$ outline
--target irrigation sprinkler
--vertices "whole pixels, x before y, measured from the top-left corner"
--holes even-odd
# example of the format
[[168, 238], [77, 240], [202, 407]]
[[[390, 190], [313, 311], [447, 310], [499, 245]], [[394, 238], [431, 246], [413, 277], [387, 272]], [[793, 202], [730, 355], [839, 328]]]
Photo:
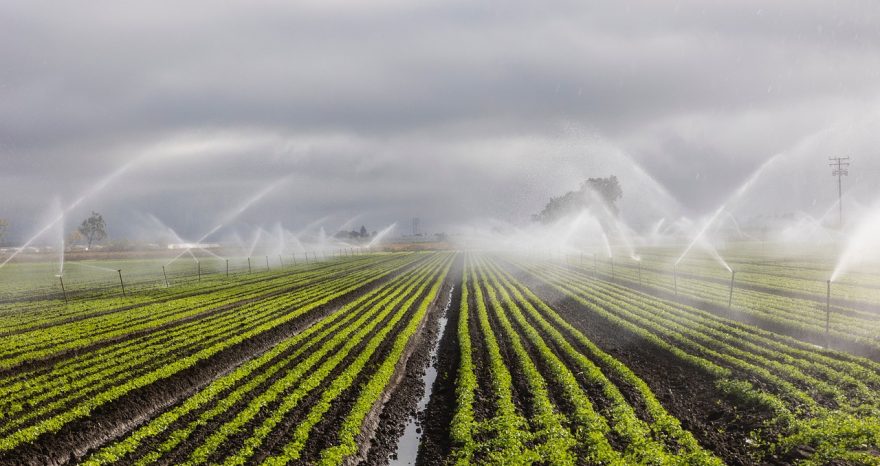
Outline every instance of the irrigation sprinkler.
[[198, 280], [200, 283], [201, 277], [201, 272], [200, 261], [197, 260], [197, 270]]
[[247, 258], [248, 264], [248, 273], [252, 273], [251, 261], [250, 257]]
[[226, 269], [226, 276], [228, 279], [229, 275], [229, 259], [225, 259]]
[[313, 251], [313, 258], [315, 263], [319, 262], [318, 261], [317, 255], [316, 252]]
[[126, 292], [125, 290], [124, 283], [121, 271], [121, 269], [117, 269], [117, 270], [119, 277], [122, 293], [124, 297], [126, 296]]
[[283, 258], [281, 254], [279, 254], [279, 259], [280, 267], [283, 268], [284, 266], [283, 262]]
[[63, 277], [60, 275], [58, 275], [65, 303], [66, 305], [68, 302], [68, 298], [66, 292], [65, 285], [64, 287]]
[[731, 277], [730, 286], [729, 297], [728, 308], [730, 309], [732, 306], [732, 300], [734, 288], [735, 280], [735, 276], [736, 272], [732, 270], [731, 271]]
[[641, 288], [642, 284], [642, 265], [640, 259], [638, 262], [637, 260], [638, 268], [638, 279], [639, 285]]
[[831, 282], [830, 278], [827, 282], [826, 308], [826, 315], [825, 338], [825, 345], [826, 349], [829, 348], [830, 340], [830, 308], [831, 286]]
[[678, 296], [677, 287], [677, 265], [674, 265], [673, 269], [673, 273], [674, 291], [675, 295]]
[[270, 271], [269, 260], [268, 256], [269, 255], [265, 256], [267, 271]]
[[296, 262], [295, 253], [292, 253], [292, 256], [293, 266], [296, 266]]
[[615, 277], [614, 270], [614, 264], [613, 257], [611, 257], [609, 258], [611, 273], [611, 281], [613, 282]]
[[163, 276], [166, 288], [169, 287], [166, 270], [164, 265], [162, 266]]

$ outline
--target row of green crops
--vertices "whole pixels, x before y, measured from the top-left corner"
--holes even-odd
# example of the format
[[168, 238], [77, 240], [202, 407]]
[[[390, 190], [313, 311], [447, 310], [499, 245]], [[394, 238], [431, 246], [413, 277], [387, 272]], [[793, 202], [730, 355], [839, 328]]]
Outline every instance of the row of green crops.
[[[352, 259], [381, 253], [361, 253], [339, 255], [337, 251], [332, 254], [310, 253], [307, 261], [303, 253], [252, 257], [225, 257], [207, 256], [197, 257], [186, 254], [175, 260], [166, 253], [158, 252], [146, 253], [145, 257], [117, 259], [80, 259], [64, 261], [63, 278], [68, 297], [75, 300], [96, 298], [103, 294], [121, 294], [116, 270], [122, 270], [127, 292], [150, 293], [164, 287], [166, 279], [172, 285], [186, 284], [225, 279], [228, 273], [230, 278], [269, 271], [289, 270], [294, 267]], [[57, 275], [61, 269], [57, 256], [34, 256], [43, 260], [38, 262], [26, 261], [9, 263], [0, 270], [0, 305], [13, 301], [53, 298], [62, 299], [62, 291]]]
[[436, 254], [361, 296], [263, 353], [162, 412], [134, 431], [94, 452], [86, 458], [85, 464], [98, 465], [123, 461], [135, 464], [151, 464], [161, 461], [183, 464], [248, 464], [258, 462], [281, 464], [298, 461], [307, 442], [328, 440], [314, 437], [312, 430], [339, 401], [342, 394], [354, 390], [355, 401], [348, 410], [336, 414], [343, 420], [331, 442], [327, 442], [317, 457], [323, 463], [336, 464], [356, 452], [355, 436], [360, 432], [365, 416], [388, 385], [393, 367], [400, 363], [405, 347], [411, 342], [429, 307], [436, 299], [453, 258], [452, 254]]
[[[697, 270], [692, 270], [688, 273], [679, 272], [675, 279], [670, 272], [643, 266], [640, 273], [637, 265], [616, 263], [613, 280], [630, 286], [641, 284], [649, 289], [705, 302], [720, 308], [726, 308], [730, 302], [733, 312], [747, 316], [754, 321], [778, 330], [786, 329], [787, 333], [794, 335], [811, 334], [818, 339], [825, 334], [826, 322], [825, 296], [811, 298], [780, 295], [771, 288], [767, 290], [755, 289], [743, 286], [742, 273], [737, 273], [734, 291], [731, 299], [728, 276], [726, 281], [703, 275]], [[834, 339], [857, 343], [880, 350], [880, 312], [871, 308], [862, 308], [844, 304], [832, 304], [829, 320], [829, 335]], [[611, 279], [609, 264], [604, 264], [599, 270], [599, 277]], [[595, 275], [593, 265], [578, 266], [576, 268], [584, 274]]]
[[347, 259], [339, 261], [306, 264], [273, 271], [250, 274], [207, 278], [203, 281], [180, 284], [132, 293], [123, 298], [116, 290], [110, 293], [101, 293], [86, 299], [76, 299], [66, 304], [62, 298], [39, 299], [0, 303], [0, 336], [26, 331], [30, 329], [42, 329], [53, 325], [86, 319], [109, 313], [155, 304], [165, 303], [177, 299], [195, 296], [212, 296], [216, 293], [244, 293], [255, 287], [267, 287], [290, 284], [291, 278], [320, 277], [340, 271], [344, 271], [347, 267], [356, 268], [376, 260], [381, 260], [380, 255]]
[[[50, 363], [7, 373], [0, 381], [0, 452], [34, 440], [43, 433], [56, 431], [70, 422], [87, 416], [97, 407], [119, 398], [132, 390], [150, 385], [206, 360], [223, 350], [296, 319], [306, 318], [315, 310], [337, 298], [345, 296], [401, 269], [426, 258], [422, 255], [399, 255], [390, 260], [377, 260], [367, 267], [347, 273], [343, 270], [330, 275], [328, 279], [305, 283], [286, 292], [269, 294], [258, 299], [244, 300], [194, 318], [177, 320], [175, 325], [152, 327], [150, 332], [124, 336], [88, 351], [71, 354]], [[184, 298], [193, 301], [198, 297]]]
[[588, 272], [574, 270], [557, 265], [516, 262], [517, 266], [582, 305], [586, 311], [600, 316], [616, 327], [642, 337], [645, 342], [675, 356], [684, 364], [692, 364], [714, 379], [719, 389], [739, 399], [765, 407], [773, 416], [768, 426], [783, 433], [779, 438], [763, 438], [758, 430], [753, 433], [759, 449], [755, 455], [763, 456], [786, 451], [799, 445], [809, 445], [815, 452], [806, 464], [823, 464], [839, 458], [861, 464], [876, 464], [879, 459], [874, 452], [880, 450], [880, 365], [871, 361], [832, 351], [823, 350], [795, 340], [722, 318], [695, 308], [664, 300], [609, 282], [592, 278]]
[[[450, 429], [453, 446], [453, 460], [460, 464], [503, 464], [544, 461], [554, 464], [721, 464], [719, 460], [699, 446], [693, 436], [665, 411], [645, 384], [627, 368], [594, 345], [581, 333], [562, 319], [554, 310], [489, 258], [470, 255], [466, 262], [458, 327], [458, 338], [461, 350], [456, 390], [456, 408]], [[651, 414], [641, 419], [609, 376], [640, 396], [638, 401]], [[483, 354], [488, 368], [480, 378], [474, 354]], [[491, 412], [480, 414], [475, 405], [479, 402], [491, 404]]]

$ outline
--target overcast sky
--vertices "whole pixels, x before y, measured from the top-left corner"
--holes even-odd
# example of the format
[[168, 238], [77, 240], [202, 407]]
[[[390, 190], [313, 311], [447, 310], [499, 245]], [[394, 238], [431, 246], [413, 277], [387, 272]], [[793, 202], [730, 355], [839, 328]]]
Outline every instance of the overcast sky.
[[[743, 203], [772, 213], [825, 211], [837, 196], [826, 157], [849, 154], [854, 165], [845, 185], [853, 205], [870, 205], [880, 194], [880, 5], [877, 1], [595, 2], [336, 1], [262, 2], [89, 2], [6, 0], [0, 3], [0, 218], [10, 218], [15, 238], [31, 235], [57, 204], [69, 206], [112, 172], [127, 167], [68, 214], [72, 226], [93, 209], [104, 213], [112, 234], [126, 235], [149, 213], [192, 239], [226, 218], [231, 225], [271, 225], [279, 221], [294, 230], [320, 218], [330, 231], [353, 217], [373, 230], [418, 216], [427, 231], [451, 230], [488, 219], [523, 223], [553, 195], [563, 194], [589, 176], [619, 175], [624, 188], [624, 213], [637, 225], [667, 214], [700, 217], [728, 199], [765, 161], [775, 156]], [[280, 179], [279, 185], [235, 220], [229, 214], [257, 192]]]

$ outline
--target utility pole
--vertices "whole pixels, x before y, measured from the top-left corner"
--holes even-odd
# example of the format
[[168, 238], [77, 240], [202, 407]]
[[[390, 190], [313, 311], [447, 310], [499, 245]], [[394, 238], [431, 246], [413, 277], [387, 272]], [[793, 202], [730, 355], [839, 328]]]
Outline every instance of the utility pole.
[[415, 217], [413, 218], [412, 219], [412, 234], [414, 237], [419, 236], [420, 232], [420, 225], [421, 221], [419, 217]]
[[828, 166], [832, 167], [832, 176], [837, 176], [838, 180], [838, 189], [839, 199], [838, 203], [839, 211], [839, 228], [843, 227], [842, 196], [842, 176], [848, 176], [849, 157], [829, 157], [830, 162]]

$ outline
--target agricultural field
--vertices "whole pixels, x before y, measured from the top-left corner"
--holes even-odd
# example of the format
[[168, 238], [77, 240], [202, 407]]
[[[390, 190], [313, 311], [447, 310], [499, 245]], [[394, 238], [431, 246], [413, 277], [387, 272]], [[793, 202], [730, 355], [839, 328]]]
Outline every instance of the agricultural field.
[[804, 250], [777, 256], [764, 252], [760, 246], [744, 245], [724, 252], [727, 264], [735, 273], [733, 286], [731, 291], [731, 273], [709, 255], [694, 254], [674, 267], [677, 250], [650, 249], [640, 252], [638, 261], [622, 255], [613, 262], [606, 257], [566, 257], [566, 262], [583, 272], [635, 288], [658, 297], [682, 301], [715, 313], [824, 346], [830, 342], [834, 347], [877, 359], [880, 354], [880, 274], [868, 268], [850, 271], [828, 285], [836, 257], [828, 251], [824, 254], [806, 254]]
[[121, 465], [522, 466], [880, 466], [880, 1], [825, 2], [355, 2], [77, 2], [75, 9], [33, 0], [2, 0], [0, 4], [0, 345], [0, 466]]
[[[55, 291], [22, 296], [27, 282], [21, 280], [0, 304], [0, 464], [688, 464], [880, 464], [880, 362], [844, 349], [846, 343], [870, 343], [878, 334], [868, 327], [874, 307], [871, 274], [856, 274], [840, 282], [850, 293], [834, 302], [831, 329], [860, 319], [861, 335], [830, 332], [831, 350], [809, 342], [822, 328], [819, 263], [758, 262], [754, 253], [730, 261], [743, 273], [730, 310], [723, 301], [721, 276], [697, 257], [676, 269], [675, 284], [668, 285], [663, 250], [643, 251], [641, 263], [610, 262], [471, 252], [366, 253], [254, 270], [207, 269], [201, 278], [178, 271], [169, 286], [148, 277], [156, 262], [123, 261], [125, 268], [143, 271], [124, 296], [115, 287], [82, 283], [73, 287], [67, 301]], [[46, 265], [21, 263], [13, 271]]]

